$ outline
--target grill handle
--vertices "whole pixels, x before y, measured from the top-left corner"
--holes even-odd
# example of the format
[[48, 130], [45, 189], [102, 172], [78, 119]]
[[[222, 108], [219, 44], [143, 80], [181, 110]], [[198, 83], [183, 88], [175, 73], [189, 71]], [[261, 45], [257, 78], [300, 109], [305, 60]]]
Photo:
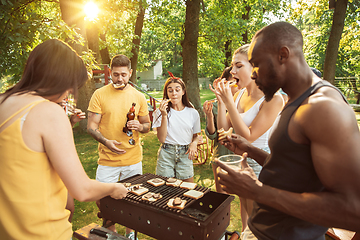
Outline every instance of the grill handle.
[[107, 238], [107, 232], [103, 231], [102, 231], [94, 228], [90, 230], [91, 235], [92, 234], [95, 234], [99, 236]]

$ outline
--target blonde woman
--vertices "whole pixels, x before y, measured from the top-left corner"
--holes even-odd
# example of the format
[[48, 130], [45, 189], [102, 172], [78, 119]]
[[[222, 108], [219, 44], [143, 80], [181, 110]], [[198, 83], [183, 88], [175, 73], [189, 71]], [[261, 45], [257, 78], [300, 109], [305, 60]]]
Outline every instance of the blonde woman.
[[[266, 101], [264, 94], [258, 87], [255, 82], [251, 77], [252, 67], [248, 59], [249, 44], [242, 46], [234, 52], [233, 56], [231, 73], [237, 84], [240, 90], [233, 97], [229, 83], [219, 82], [216, 89], [212, 89], [218, 100], [218, 129], [228, 130], [231, 126], [234, 129], [235, 133], [241, 135], [255, 146], [269, 152], [268, 141], [269, 135], [273, 124], [284, 104], [283, 99], [280, 93], [276, 93], [271, 101]], [[246, 229], [248, 216], [251, 212], [252, 208], [252, 202], [241, 199], [241, 206], [242, 230]], [[262, 167], [253, 159], [247, 157], [247, 162], [253, 169], [258, 177]]]

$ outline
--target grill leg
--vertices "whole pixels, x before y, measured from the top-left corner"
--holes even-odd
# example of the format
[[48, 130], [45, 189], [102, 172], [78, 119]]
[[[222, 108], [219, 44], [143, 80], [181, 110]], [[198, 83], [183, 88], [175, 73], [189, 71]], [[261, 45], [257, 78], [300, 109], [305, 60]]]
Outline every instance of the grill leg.
[[109, 220], [103, 218], [103, 222], [102, 227], [107, 228], [108, 228], [116, 223]]

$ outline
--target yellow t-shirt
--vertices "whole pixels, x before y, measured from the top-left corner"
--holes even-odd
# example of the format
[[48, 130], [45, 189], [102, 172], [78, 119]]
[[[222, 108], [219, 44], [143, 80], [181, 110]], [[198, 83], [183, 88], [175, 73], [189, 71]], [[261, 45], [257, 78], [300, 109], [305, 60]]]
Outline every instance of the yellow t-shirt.
[[[21, 130], [21, 117], [3, 129], [1, 127], [7, 120], [0, 125], [0, 222], [0, 239], [25, 239], [27, 240], [70, 239], [72, 235], [72, 228], [68, 220], [70, 212], [65, 209], [67, 198], [67, 190], [59, 176], [55, 170], [44, 152], [36, 152], [28, 148], [23, 140]], [[9, 120], [28, 106], [27, 106], [11, 116]]]
[[142, 148], [140, 142], [139, 134], [137, 131], [133, 131], [133, 138], [135, 141], [135, 145], [130, 145], [129, 142], [130, 137], [123, 132], [123, 127], [125, 126], [127, 119], [127, 114], [132, 106], [132, 103], [136, 103], [135, 110], [135, 120], [137, 120], [139, 116], [145, 116], [149, 114], [146, 99], [144, 95], [132, 87], [130, 86], [125, 90], [117, 90], [110, 84], [95, 91], [89, 103], [88, 111], [101, 114], [102, 116], [99, 125], [99, 129], [102, 135], [109, 140], [116, 140], [122, 144], [117, 147], [124, 150], [126, 150], [125, 154], [115, 154], [102, 144], [100, 142], [98, 147], [99, 153], [99, 157], [98, 164], [102, 165], [115, 167], [120, 166], [126, 166], [136, 164], [142, 160]]

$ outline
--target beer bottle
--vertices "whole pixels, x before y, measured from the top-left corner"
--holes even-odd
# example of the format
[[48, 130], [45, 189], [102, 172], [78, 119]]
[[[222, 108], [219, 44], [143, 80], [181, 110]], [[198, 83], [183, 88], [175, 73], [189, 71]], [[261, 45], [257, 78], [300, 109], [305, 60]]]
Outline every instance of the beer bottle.
[[123, 127], [123, 132], [127, 134], [127, 136], [131, 137], [133, 135], [132, 130], [128, 129], [127, 125], [128, 121], [136, 119], [135, 118], [135, 107], [136, 103], [132, 103], [132, 106], [127, 114], [127, 119], [124, 129]]
[[131, 120], [134, 120], [135, 116], [135, 107], [136, 103], [132, 103], [132, 106], [127, 114], [127, 122]]

